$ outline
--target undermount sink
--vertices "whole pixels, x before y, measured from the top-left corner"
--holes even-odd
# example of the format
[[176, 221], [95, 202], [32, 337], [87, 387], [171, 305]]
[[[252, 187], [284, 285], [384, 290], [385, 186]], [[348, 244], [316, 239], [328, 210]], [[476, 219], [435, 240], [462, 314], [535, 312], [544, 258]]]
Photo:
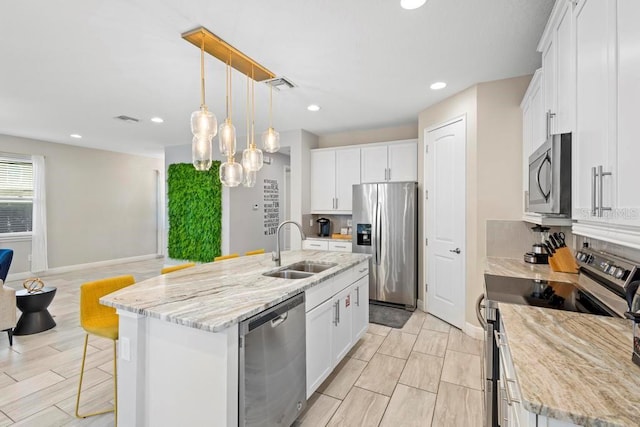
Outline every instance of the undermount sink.
[[288, 279], [301, 279], [309, 277], [317, 273], [324, 271], [337, 265], [336, 263], [328, 263], [308, 261], [302, 261], [281, 268], [275, 271], [263, 273], [264, 276]]
[[315, 273], [308, 272], [298, 271], [286, 269], [274, 271], [273, 272], [263, 273], [264, 276], [279, 278], [288, 279], [303, 279], [311, 276]]
[[337, 265], [336, 263], [328, 263], [308, 261], [300, 261], [302, 262], [295, 263], [284, 268], [284, 269], [289, 270], [294, 270], [299, 272], [318, 273], [324, 271]]

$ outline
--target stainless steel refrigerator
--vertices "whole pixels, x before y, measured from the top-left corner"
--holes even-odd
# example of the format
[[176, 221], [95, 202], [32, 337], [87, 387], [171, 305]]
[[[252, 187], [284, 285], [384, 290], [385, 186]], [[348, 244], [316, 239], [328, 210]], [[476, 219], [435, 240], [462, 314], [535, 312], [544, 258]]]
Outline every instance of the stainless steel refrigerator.
[[371, 254], [369, 282], [369, 294], [371, 300], [402, 305], [411, 310], [416, 308], [417, 288], [417, 182], [401, 182], [396, 183], [361, 184], [353, 186], [353, 252]]

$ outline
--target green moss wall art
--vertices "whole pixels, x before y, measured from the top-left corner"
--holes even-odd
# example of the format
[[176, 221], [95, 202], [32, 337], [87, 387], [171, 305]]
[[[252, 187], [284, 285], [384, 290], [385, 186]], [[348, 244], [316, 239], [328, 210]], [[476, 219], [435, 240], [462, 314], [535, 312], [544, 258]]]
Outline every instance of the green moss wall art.
[[169, 165], [167, 182], [168, 188], [168, 212], [169, 220], [168, 249], [170, 258], [198, 262], [211, 262], [217, 256], [221, 255], [222, 209], [222, 189], [218, 174], [220, 162], [214, 161], [210, 171], [197, 171], [192, 164], [182, 163]]

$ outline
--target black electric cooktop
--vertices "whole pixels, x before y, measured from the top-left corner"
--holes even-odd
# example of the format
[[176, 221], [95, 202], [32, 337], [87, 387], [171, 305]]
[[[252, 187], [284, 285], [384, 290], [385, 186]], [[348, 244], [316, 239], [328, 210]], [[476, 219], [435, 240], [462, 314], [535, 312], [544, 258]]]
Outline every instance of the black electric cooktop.
[[609, 312], [594, 298], [573, 284], [564, 282], [508, 277], [485, 274], [485, 281], [486, 297], [487, 301], [533, 306], [560, 310], [611, 316]]

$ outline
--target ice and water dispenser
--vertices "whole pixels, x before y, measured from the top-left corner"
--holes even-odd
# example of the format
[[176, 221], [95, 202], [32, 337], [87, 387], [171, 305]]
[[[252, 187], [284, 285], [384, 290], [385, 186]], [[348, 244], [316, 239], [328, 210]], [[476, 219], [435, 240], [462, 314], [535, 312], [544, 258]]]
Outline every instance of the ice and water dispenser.
[[356, 233], [357, 231], [357, 245], [364, 246], [371, 246], [371, 224], [357, 224]]

